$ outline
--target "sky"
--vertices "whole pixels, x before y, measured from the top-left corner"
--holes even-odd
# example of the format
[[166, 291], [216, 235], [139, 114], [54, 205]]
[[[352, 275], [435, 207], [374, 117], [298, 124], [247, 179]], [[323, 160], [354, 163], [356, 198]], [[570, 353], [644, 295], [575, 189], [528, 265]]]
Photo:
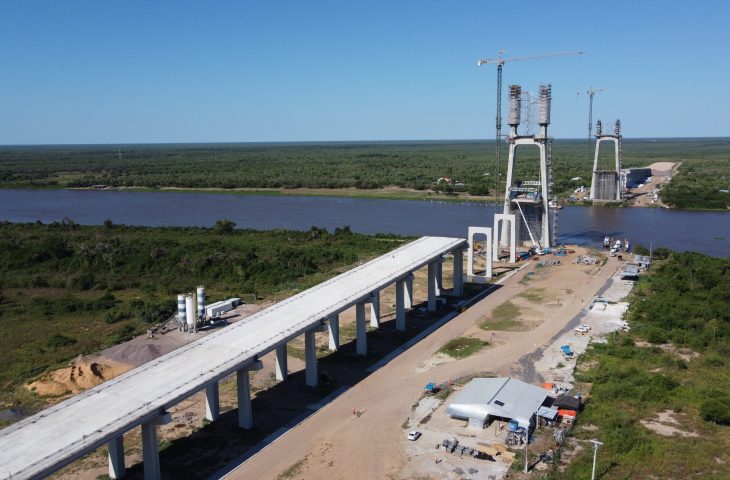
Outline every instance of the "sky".
[[478, 58], [492, 58], [503, 48], [506, 57], [579, 50], [586, 54], [504, 64], [504, 96], [509, 84], [516, 83], [534, 93], [541, 82], [553, 84], [551, 135], [557, 138], [586, 138], [588, 107], [585, 91], [590, 87], [607, 89], [594, 97], [594, 117], [610, 124], [620, 117], [625, 138], [729, 136], [730, 97], [722, 92], [730, 82], [730, 27], [730, 2], [590, 1], [355, 1], [189, 1], [9, 0], [0, 2], [0, 141], [1, 145], [104, 143], [321, 141], [494, 139], [496, 99], [496, 66], [477, 66]]

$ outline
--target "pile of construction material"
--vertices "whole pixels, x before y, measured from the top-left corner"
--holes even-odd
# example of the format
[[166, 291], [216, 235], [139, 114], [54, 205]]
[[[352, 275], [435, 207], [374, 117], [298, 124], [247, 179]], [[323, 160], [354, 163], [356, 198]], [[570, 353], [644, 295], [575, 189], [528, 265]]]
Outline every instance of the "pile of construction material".
[[598, 257], [591, 255], [579, 255], [575, 261], [575, 263], [579, 264], [588, 265], [595, 265], [600, 263], [600, 259]]

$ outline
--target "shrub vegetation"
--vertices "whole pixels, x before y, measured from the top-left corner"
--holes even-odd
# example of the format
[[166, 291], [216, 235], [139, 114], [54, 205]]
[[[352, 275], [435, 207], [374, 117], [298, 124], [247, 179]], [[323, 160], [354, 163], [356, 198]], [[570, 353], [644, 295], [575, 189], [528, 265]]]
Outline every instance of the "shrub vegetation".
[[315, 227], [305, 232], [278, 230], [265, 232], [233, 229], [231, 221], [219, 221], [213, 229], [195, 228], [147, 228], [110, 225], [94, 227], [79, 226], [67, 219], [50, 225], [0, 223], [0, 350], [4, 358], [0, 368], [0, 402], [32, 402], [18, 386], [29, 379], [72, 358], [130, 338], [169, 318], [176, 310], [176, 293], [193, 291], [197, 285], [204, 284], [210, 302], [234, 296], [250, 301], [281, 297], [316, 284], [358, 262], [386, 252], [403, 243], [406, 239], [389, 236], [367, 236], [354, 234], [347, 228], [338, 228], [334, 234]]
[[[726, 360], [730, 350], [730, 259], [709, 257], [694, 253], [672, 253], [659, 263], [651, 274], [641, 277], [630, 298], [628, 318], [632, 325], [631, 333], [618, 334], [605, 344], [593, 344], [579, 362], [587, 368], [579, 368], [576, 379], [592, 386], [586, 407], [580, 415], [573, 434], [580, 442], [597, 437], [604, 443], [598, 454], [598, 478], [610, 479], [629, 478], [730, 478], [730, 464], [726, 461], [730, 442], [730, 364]], [[662, 436], [645, 427], [640, 421], [655, 419], [658, 412], [671, 410], [678, 422], [673, 426], [696, 437]], [[550, 478], [570, 479], [589, 478], [592, 464], [592, 450], [586, 442], [583, 450], [564, 472], [554, 472]], [[650, 344], [671, 342], [671, 347], [660, 348]], [[597, 430], [582, 430], [583, 424], [596, 426]], [[638, 341], [650, 342], [649, 346], [637, 345]], [[681, 352], [692, 354], [682, 358]]]

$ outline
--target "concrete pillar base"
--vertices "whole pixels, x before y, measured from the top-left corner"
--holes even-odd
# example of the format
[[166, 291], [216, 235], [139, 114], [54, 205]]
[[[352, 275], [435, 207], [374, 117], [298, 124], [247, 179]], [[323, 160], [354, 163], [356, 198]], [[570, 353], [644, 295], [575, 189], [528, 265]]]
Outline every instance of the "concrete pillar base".
[[143, 468], [145, 480], [161, 480], [158, 444], [156, 429], [158, 422], [156, 418], [155, 420], [141, 424], [143, 451]]
[[427, 309], [430, 313], [436, 311], [436, 262], [429, 263], [427, 268], [428, 288], [428, 294]]
[[310, 387], [316, 387], [318, 384], [317, 361], [316, 353], [315, 334], [315, 330], [313, 329], [305, 332], [305, 359], [306, 363], [305, 368], [306, 385]]
[[405, 293], [406, 289], [404, 280], [397, 280], [396, 283], [396, 330], [401, 331], [406, 331], [405, 310]]
[[250, 395], [250, 389], [249, 370], [245, 368], [236, 372], [237, 380], [238, 413], [238, 423], [239, 427], [247, 430], [253, 427], [252, 409]]
[[328, 326], [329, 348], [330, 351], [337, 351], [339, 347], [339, 314], [335, 314], [328, 317]]
[[411, 273], [405, 279], [405, 289], [404, 293], [405, 297], [404, 306], [405, 309], [409, 309], [413, 308], [414, 301], [413, 292], [413, 284], [415, 277], [415, 275]]
[[205, 418], [210, 421], [215, 421], [219, 419], [220, 415], [219, 389], [219, 385], [217, 381], [216, 382], [208, 385], [205, 390], [206, 396], [206, 411]]
[[125, 474], [125, 468], [124, 449], [123, 436], [121, 435], [113, 439], [108, 444], [109, 477], [112, 479], [122, 479]]
[[452, 294], [457, 297], [463, 296], [463, 249], [458, 249], [453, 252], [453, 258], [454, 262], [453, 269], [453, 287]]
[[367, 336], [365, 316], [365, 305], [359, 302], [356, 306], [356, 354], [363, 356], [367, 355]]
[[277, 381], [285, 381], [288, 377], [288, 367], [287, 346], [286, 342], [276, 346], [275, 351], [276, 360], [275, 371], [275, 376]]
[[379, 328], [380, 324], [380, 292], [376, 291], [371, 294], [370, 299], [370, 326], [373, 328]]

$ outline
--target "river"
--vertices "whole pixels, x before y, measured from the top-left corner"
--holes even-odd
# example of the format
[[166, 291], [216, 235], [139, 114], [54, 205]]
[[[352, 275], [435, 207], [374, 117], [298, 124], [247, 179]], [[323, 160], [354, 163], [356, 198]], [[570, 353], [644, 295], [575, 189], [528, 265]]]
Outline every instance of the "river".
[[[326, 197], [268, 196], [191, 193], [121, 191], [0, 189], [0, 220], [15, 222], [53, 222], [68, 217], [80, 224], [102, 224], [107, 218], [118, 224], [146, 226], [212, 226], [218, 218], [235, 221], [238, 228], [307, 230], [314, 225], [331, 230], [348, 224], [353, 231], [367, 234], [388, 233], [407, 235], [465, 236], [468, 225], [492, 226], [493, 206], [484, 204]], [[560, 242], [584, 245], [600, 245], [605, 235], [628, 239], [635, 245], [662, 246], [681, 251], [692, 250], [715, 256], [730, 257], [730, 213], [690, 211], [649, 208], [566, 207], [558, 212], [558, 237]]]

